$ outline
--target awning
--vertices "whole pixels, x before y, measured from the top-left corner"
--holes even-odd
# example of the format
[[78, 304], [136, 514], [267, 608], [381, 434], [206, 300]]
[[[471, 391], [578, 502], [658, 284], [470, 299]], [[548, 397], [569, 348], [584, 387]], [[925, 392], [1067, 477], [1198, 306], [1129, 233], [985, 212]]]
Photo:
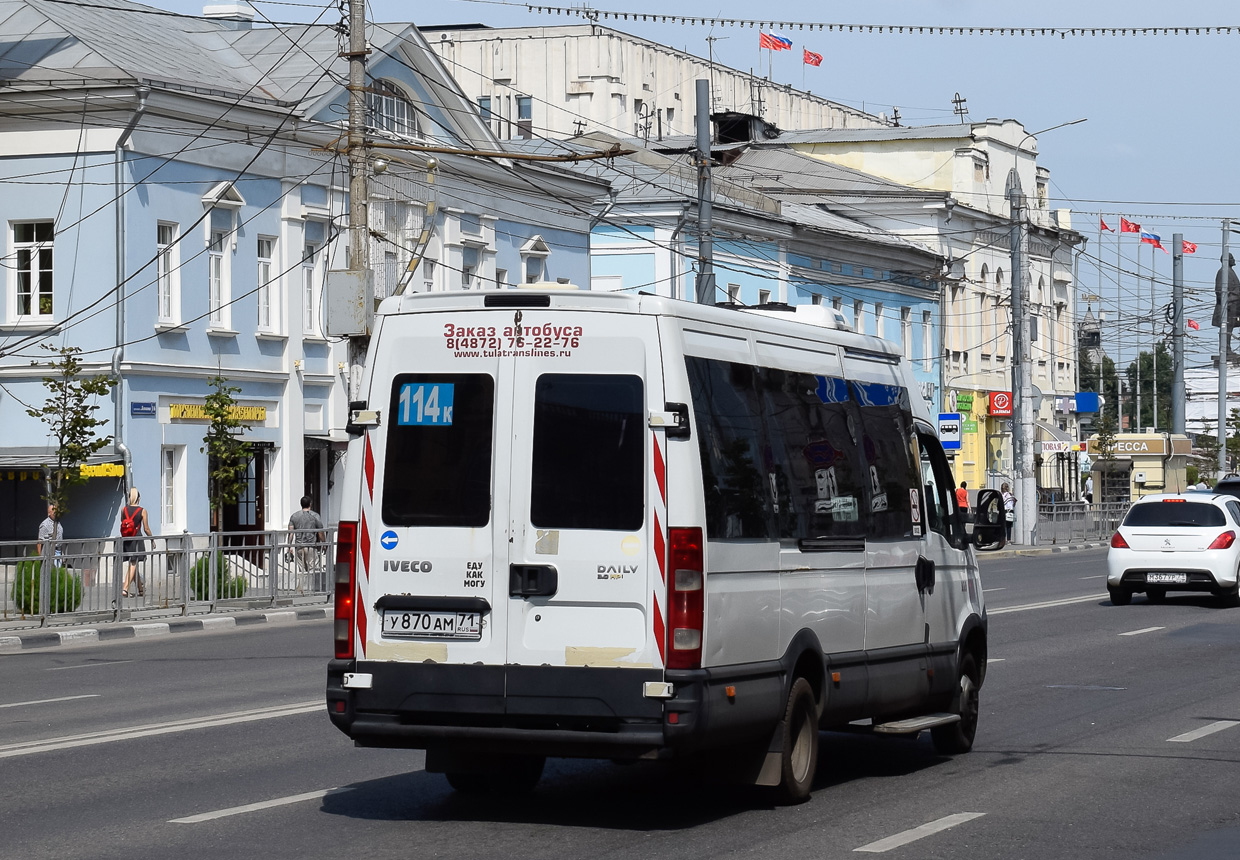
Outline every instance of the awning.
[[343, 451], [348, 448], [349, 436], [341, 431], [334, 431], [326, 434], [303, 434], [303, 447], [308, 450], [324, 450]]
[[1037, 434], [1041, 437], [1036, 441], [1074, 441], [1072, 436], [1069, 432], [1062, 430], [1055, 425], [1045, 421], [1037, 420], [1035, 423]]
[[[54, 466], [56, 462], [56, 450], [51, 447], [25, 446], [0, 447], [0, 470], [39, 470], [45, 466]], [[85, 463], [92, 465], [109, 463], [118, 463], [122, 460], [113, 446], [107, 446], [89, 457]]]

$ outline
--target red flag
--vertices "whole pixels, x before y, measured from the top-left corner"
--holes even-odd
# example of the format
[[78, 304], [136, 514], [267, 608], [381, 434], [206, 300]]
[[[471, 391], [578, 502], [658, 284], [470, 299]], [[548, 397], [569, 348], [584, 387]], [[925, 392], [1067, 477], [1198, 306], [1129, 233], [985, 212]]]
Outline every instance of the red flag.
[[1189, 329], [1196, 330], [1200, 330], [1200, 325], [1195, 321], [1190, 319], [1186, 322]]
[[1112, 228], [1111, 229], [1100, 216], [1100, 229], [1103, 231], [1107, 231], [1114, 232]]
[[1182, 253], [1189, 254], [1196, 253], [1197, 249], [1197, 244], [1182, 239]]
[[1140, 233], [1141, 229], [1140, 225], [1121, 217], [1120, 222], [1120, 233]]
[[807, 49], [803, 49], [804, 55], [804, 63], [817, 67], [820, 66], [823, 60], [823, 55], [818, 53], [812, 52]]

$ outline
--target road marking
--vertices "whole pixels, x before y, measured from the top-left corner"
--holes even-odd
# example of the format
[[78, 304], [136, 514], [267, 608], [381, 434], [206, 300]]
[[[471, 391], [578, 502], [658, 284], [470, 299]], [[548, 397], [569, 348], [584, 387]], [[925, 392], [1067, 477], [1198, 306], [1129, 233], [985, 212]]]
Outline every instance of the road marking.
[[323, 700], [316, 700], [305, 702], [146, 725], [115, 729], [34, 741], [0, 745], [0, 759], [139, 738], [296, 715], [321, 710], [324, 706]]
[[201, 814], [170, 820], [169, 823], [191, 824], [233, 816], [322, 798], [327, 796], [352, 791], [351, 787], [335, 787], [271, 800], [253, 803]]
[[882, 853], [910, 843], [985, 815], [987, 813], [957, 813], [899, 833], [854, 849], [854, 852]]
[[1081, 580], [1089, 580], [1101, 578], [1105, 578], [1109, 575], [1105, 574], [1100, 575], [1096, 575], [1083, 577], [1080, 577]]
[[1006, 590], [1006, 587], [995, 587], [997, 588], [982, 589], [983, 593], [989, 593], [999, 591]]
[[49, 699], [12, 703], [0, 704], [0, 708], [10, 708], [33, 705], [61, 702], [88, 698], [99, 697], [101, 694], [86, 694]]
[[1093, 594], [1082, 596], [1038, 603], [987, 609], [987, 615], [994, 615], [1032, 610], [1065, 606], [1074, 604], [1102, 600], [1102, 595]]
[[132, 660], [122, 660], [120, 661], [113, 661], [83, 664], [71, 666], [51, 667], [46, 669], [46, 671], [59, 671], [72, 669], [91, 668], [99, 666], [106, 666], [130, 663], [135, 662]]
[[1117, 634], [1121, 636], [1134, 636], [1166, 629], [1164, 626], [1155, 626], [1154, 627], [1150, 627]]
[[991, 663], [1004, 662], [1006, 658], [991, 658], [987, 657], [987, 663]]
[[1240, 721], [1232, 720], [1221, 720], [1191, 731], [1168, 739], [1168, 742], [1188, 743], [1217, 732], [1222, 731], [1233, 726], [1240, 725]]

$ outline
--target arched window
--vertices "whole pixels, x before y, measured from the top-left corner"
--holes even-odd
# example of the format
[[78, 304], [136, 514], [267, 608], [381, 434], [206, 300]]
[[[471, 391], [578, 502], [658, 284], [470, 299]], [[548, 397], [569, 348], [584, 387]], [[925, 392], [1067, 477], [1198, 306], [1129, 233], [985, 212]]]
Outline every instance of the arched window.
[[987, 265], [983, 264], [981, 268], [980, 277], [981, 285], [984, 291], [988, 283], [989, 270]]
[[419, 135], [417, 116], [413, 103], [394, 85], [384, 80], [375, 80], [367, 90], [367, 103], [368, 125], [374, 130], [409, 136]]

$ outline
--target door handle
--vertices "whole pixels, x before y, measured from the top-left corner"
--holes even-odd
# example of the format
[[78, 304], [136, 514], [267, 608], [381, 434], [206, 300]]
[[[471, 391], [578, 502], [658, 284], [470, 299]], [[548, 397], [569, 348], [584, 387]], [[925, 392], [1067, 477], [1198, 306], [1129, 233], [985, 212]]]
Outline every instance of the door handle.
[[551, 565], [534, 565], [510, 564], [510, 596], [525, 598], [535, 596], [554, 596], [558, 589], [558, 574], [556, 568]]

